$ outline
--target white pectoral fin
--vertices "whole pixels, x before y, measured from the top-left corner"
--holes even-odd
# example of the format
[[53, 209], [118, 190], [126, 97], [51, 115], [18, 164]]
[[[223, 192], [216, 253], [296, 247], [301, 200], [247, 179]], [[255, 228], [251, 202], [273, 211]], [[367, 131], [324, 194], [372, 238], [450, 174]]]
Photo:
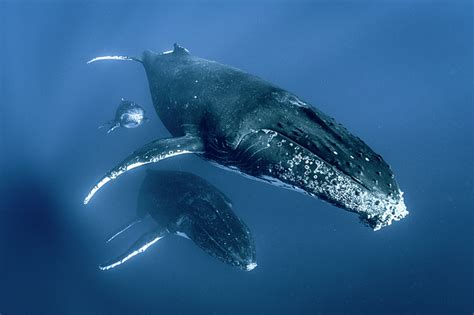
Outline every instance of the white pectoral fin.
[[189, 236], [185, 233], [183, 232], [178, 231], [174, 233], [177, 234], [175, 235], [182, 237], [186, 239], [191, 240]]
[[120, 123], [118, 122], [114, 124], [109, 127], [106, 133], [108, 134], [115, 130], [116, 129], [120, 127]]
[[125, 232], [136, 224], [141, 222], [146, 216], [144, 217], [137, 217], [128, 222], [124, 225], [122, 226], [107, 239], [106, 243], [108, 243], [121, 234]]
[[102, 270], [108, 270], [113, 268], [124, 263], [128, 260], [135, 256], [144, 252], [153, 245], [165, 236], [165, 233], [156, 231], [148, 233], [141, 236], [127, 251], [113, 259], [104, 264], [102, 264], [98, 267]]
[[191, 135], [187, 135], [180, 137], [156, 140], [144, 146], [140, 149], [134, 152], [100, 179], [96, 185], [92, 188], [84, 201], [86, 205], [97, 191], [108, 182], [116, 178], [129, 170], [151, 163], [155, 163], [174, 156], [193, 153], [203, 153], [204, 147], [201, 138]]
[[87, 64], [89, 64], [97, 61], [110, 60], [129, 61], [133, 61], [142, 62], [139, 58], [135, 57], [127, 56], [121, 56], [115, 55], [113, 56], [102, 56], [96, 57], [88, 61]]

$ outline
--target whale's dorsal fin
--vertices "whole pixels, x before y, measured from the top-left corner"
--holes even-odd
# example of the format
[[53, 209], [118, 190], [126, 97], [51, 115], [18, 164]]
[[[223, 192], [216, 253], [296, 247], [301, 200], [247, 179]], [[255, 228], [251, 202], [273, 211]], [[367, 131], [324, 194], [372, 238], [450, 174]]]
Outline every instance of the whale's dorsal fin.
[[190, 54], [189, 50], [181, 46], [176, 43], [174, 43], [173, 47], [173, 54], [176, 55], [188, 55]]

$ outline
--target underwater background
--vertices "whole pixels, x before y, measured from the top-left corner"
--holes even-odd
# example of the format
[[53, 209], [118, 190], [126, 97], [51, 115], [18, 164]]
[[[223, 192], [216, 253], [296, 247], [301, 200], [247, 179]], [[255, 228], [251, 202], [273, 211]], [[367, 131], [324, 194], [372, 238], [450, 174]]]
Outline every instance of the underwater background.
[[[0, 314], [80, 314], [88, 313], [185, 314], [471, 314], [474, 310], [474, 200], [473, 5], [471, 1], [162, 1], [132, 2], [10, 1], [0, 0], [0, 66], [1, 83], [0, 114]], [[359, 223], [357, 216], [308, 196], [255, 181], [221, 169], [189, 154], [130, 172], [103, 189], [87, 207], [81, 202], [96, 180], [127, 155], [149, 141], [169, 135], [154, 112], [143, 67], [137, 63], [108, 61], [87, 66], [86, 61], [99, 55], [140, 55], [143, 50], [166, 51], [176, 42], [190, 50], [192, 54], [240, 68], [287, 89], [334, 118], [367, 143], [390, 164], [403, 191], [410, 215], [377, 232]], [[207, 179], [233, 200], [235, 212], [247, 223], [256, 241], [258, 267], [250, 272], [240, 271], [210, 257], [185, 238], [173, 237], [164, 239], [143, 254], [108, 272], [98, 270], [98, 265], [124, 250], [144, 229], [137, 227], [106, 246], [107, 235], [134, 215], [138, 190], [147, 168], [190, 171]], [[143, 105], [151, 121], [136, 129], [122, 129], [108, 135], [97, 127], [112, 118], [122, 97]]]

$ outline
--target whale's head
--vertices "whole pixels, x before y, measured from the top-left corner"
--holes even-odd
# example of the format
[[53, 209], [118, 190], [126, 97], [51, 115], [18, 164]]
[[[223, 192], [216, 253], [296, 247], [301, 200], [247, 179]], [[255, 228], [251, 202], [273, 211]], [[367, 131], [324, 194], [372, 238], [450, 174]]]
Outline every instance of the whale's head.
[[224, 157], [228, 167], [279, 186], [295, 190], [320, 198], [348, 211], [357, 213], [363, 223], [377, 230], [403, 218], [408, 214], [402, 192], [389, 165], [365, 143], [331, 118], [286, 91], [276, 90], [272, 95], [271, 101], [274, 105], [272, 113], [257, 113], [253, 116], [263, 121], [264, 128], [259, 129], [255, 127], [239, 143], [231, 158]]

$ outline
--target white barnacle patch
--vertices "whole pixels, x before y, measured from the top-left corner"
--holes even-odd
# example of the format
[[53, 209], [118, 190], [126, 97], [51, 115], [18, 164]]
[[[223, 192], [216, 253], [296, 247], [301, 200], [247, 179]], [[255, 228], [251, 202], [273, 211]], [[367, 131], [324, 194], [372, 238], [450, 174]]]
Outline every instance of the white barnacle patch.
[[365, 157], [365, 160], [368, 162], [371, 160], [367, 157]]
[[290, 104], [300, 107], [308, 107], [308, 104], [302, 101], [297, 97], [293, 95], [289, 95], [288, 97], [287, 95], [287, 99]]
[[[327, 200], [335, 202], [347, 208], [356, 212], [368, 223], [376, 230], [391, 224], [392, 221], [400, 220], [408, 214], [401, 195], [397, 198], [393, 198], [381, 193], [374, 191], [369, 191], [349, 177], [317, 157], [297, 150], [298, 146], [291, 148], [291, 141], [288, 148], [290, 152], [290, 158], [286, 160], [286, 166], [275, 165], [276, 175], [282, 181], [279, 185], [306, 193], [313, 196], [319, 196]], [[275, 183], [274, 179], [270, 182]]]
[[256, 262], [251, 262], [253, 263], [249, 263], [246, 267], [246, 271], [250, 271], [254, 269], [258, 266]]
[[178, 236], [185, 238], [190, 240], [189, 236], [185, 233], [183, 232], [177, 231], [175, 234]]
[[271, 142], [278, 134], [278, 133], [272, 130], [266, 129], [262, 129], [262, 130], [266, 135], [270, 135], [269, 139], [268, 137], [268, 142]]

